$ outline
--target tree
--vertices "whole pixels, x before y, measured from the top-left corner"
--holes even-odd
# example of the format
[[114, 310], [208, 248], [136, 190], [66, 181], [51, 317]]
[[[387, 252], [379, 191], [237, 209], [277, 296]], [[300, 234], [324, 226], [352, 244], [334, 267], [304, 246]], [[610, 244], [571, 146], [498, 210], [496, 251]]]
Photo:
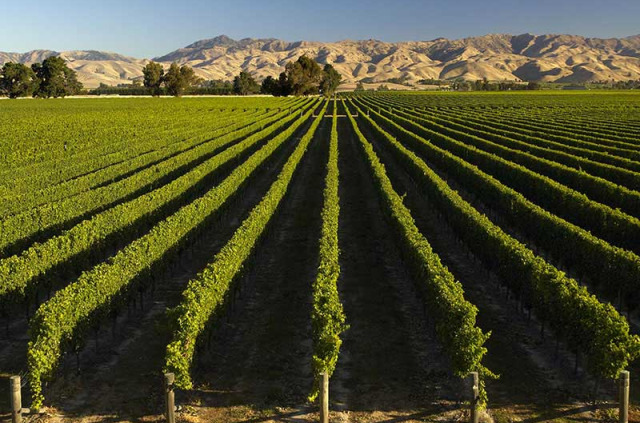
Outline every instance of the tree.
[[262, 81], [260, 92], [264, 94], [270, 94], [274, 96], [288, 96], [291, 92], [291, 90], [287, 76], [285, 72], [282, 72], [277, 79], [269, 76]]
[[179, 97], [183, 94], [185, 90], [196, 84], [200, 81], [191, 67], [185, 65], [181, 66], [174, 62], [171, 65], [168, 71], [164, 77], [164, 83], [169, 94]]
[[0, 94], [6, 95], [11, 98], [32, 96], [38, 85], [37, 77], [32, 69], [20, 63], [6, 62], [0, 71]]
[[277, 80], [270, 76], [263, 80], [261, 88], [261, 92], [275, 96], [302, 95], [309, 95], [321, 92], [328, 97], [333, 95], [342, 78], [340, 74], [330, 64], [326, 64], [323, 70], [313, 59], [305, 55], [301, 55], [296, 62], [288, 62], [285, 67], [285, 71], [280, 74]]
[[320, 90], [325, 97], [331, 97], [335, 92], [341, 81], [342, 77], [335, 69], [331, 64], [325, 64], [323, 71], [323, 78], [320, 85]]
[[358, 91], [358, 92], [362, 91], [366, 91], [365, 90], [363, 83], [360, 81], [359, 81], [356, 86], [354, 91]]
[[312, 95], [321, 92], [328, 97], [332, 95], [340, 83], [342, 77], [330, 64], [326, 64], [323, 70], [316, 61], [305, 55], [301, 55], [296, 62], [288, 62], [285, 67], [285, 71], [280, 74], [277, 81], [272, 78], [268, 78], [263, 81], [263, 92], [279, 96], [287, 96], [291, 94], [298, 96], [301, 95]]
[[233, 94], [233, 86], [232, 82], [220, 79], [218, 80], [210, 80], [204, 81], [200, 84], [202, 88], [200, 92], [208, 94], [222, 94], [224, 95]]
[[239, 75], [234, 78], [233, 87], [234, 93], [238, 95], [243, 95], [254, 94], [259, 93], [261, 88], [251, 75], [249, 72], [241, 71]]
[[180, 69], [181, 83], [185, 90], [195, 86], [197, 86], [203, 82], [203, 79], [197, 76], [192, 68], [186, 65], [182, 65]]
[[77, 79], [76, 72], [69, 68], [66, 64], [65, 60], [57, 56], [53, 56], [44, 60], [41, 64], [37, 63], [32, 65], [32, 69], [39, 81], [39, 85], [35, 94], [36, 96], [45, 98], [54, 97], [64, 97], [67, 95], [73, 95], [78, 93], [82, 90], [83, 86]]
[[323, 72], [316, 61], [305, 55], [301, 55], [296, 62], [291, 62], [287, 63], [285, 70], [289, 86], [293, 95], [306, 95], [317, 94], [323, 78]]
[[271, 76], [268, 76], [262, 81], [260, 93], [265, 94], [270, 94], [274, 96], [279, 96], [280, 90], [279, 81]]
[[281, 96], [285, 97], [291, 94], [292, 94], [292, 87], [288, 77], [286, 71], [280, 74], [278, 80], [278, 86], [279, 90], [278, 95]]
[[155, 96], [159, 96], [161, 93], [161, 86], [163, 82], [164, 70], [162, 66], [158, 63], [152, 61], [143, 67], [143, 85], [148, 88], [152, 90], [152, 94]]
[[531, 81], [533, 82], [529, 82], [526, 89], [529, 90], [538, 90], [541, 88], [539, 83], [537, 82]]

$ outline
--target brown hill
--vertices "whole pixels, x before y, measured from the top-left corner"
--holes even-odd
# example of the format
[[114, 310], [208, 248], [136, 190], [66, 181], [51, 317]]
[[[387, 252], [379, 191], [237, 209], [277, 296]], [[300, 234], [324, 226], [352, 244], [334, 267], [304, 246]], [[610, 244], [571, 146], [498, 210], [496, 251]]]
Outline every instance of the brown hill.
[[[400, 78], [411, 84], [426, 78], [453, 80], [457, 78], [471, 79], [577, 82], [600, 80], [624, 80], [640, 78], [640, 35], [618, 39], [602, 39], [568, 35], [523, 35], [490, 34], [484, 36], [453, 40], [441, 38], [430, 41], [389, 43], [376, 40], [344, 41], [330, 43], [303, 41], [291, 42], [275, 39], [251, 39], [234, 40], [224, 35], [199, 41], [155, 59], [167, 66], [174, 61], [192, 66], [200, 76], [206, 79], [231, 79], [242, 70], [249, 71], [258, 79], [279, 74], [287, 62], [307, 53], [321, 63], [332, 63], [347, 82], [354, 83], [363, 79], [367, 81], [383, 81], [393, 78]], [[60, 53], [47, 50], [38, 50], [26, 53], [0, 53], [0, 62], [17, 61], [29, 64], [53, 55], [61, 55], [78, 72], [80, 80], [88, 87], [96, 87], [100, 82], [113, 85], [141, 77], [141, 69], [147, 61], [110, 53], [95, 51], [69, 51]]]

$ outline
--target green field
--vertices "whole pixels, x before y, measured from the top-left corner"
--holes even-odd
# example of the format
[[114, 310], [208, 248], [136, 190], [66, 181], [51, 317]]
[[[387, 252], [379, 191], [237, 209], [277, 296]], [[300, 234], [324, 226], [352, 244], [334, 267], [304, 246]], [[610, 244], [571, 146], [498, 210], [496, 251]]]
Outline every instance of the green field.
[[[557, 92], [435, 93], [404, 92], [346, 93], [330, 101], [319, 98], [120, 98], [0, 101], [0, 356], [0, 376], [23, 376], [23, 402], [46, 413], [28, 417], [33, 421], [163, 421], [163, 372], [175, 373], [179, 422], [312, 421], [317, 418], [319, 373], [329, 372], [332, 421], [367, 422], [464, 421], [469, 405], [468, 372], [480, 372], [480, 399], [493, 421], [617, 421], [617, 378], [621, 370], [631, 371], [632, 420], [638, 421], [640, 333], [640, 95], [631, 91]], [[8, 400], [0, 402], [0, 419], [10, 410]], [[6, 380], [0, 387], [0, 397], [9, 399]]]

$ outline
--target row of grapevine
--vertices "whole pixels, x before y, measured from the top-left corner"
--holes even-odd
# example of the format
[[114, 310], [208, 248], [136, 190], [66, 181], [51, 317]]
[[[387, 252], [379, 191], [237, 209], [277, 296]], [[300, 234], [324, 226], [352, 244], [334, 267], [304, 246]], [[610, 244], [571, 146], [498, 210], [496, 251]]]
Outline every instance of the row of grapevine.
[[74, 282], [58, 292], [38, 309], [30, 324], [31, 339], [28, 351], [29, 380], [34, 408], [39, 408], [44, 400], [42, 389], [43, 380], [51, 376], [65, 347], [80, 343], [88, 326], [111, 309], [129, 292], [135, 288], [142, 289], [146, 283], [155, 276], [154, 272], [166, 262], [166, 258], [175, 253], [201, 228], [201, 224], [216, 212], [237, 190], [239, 186], [309, 118], [313, 110], [309, 109], [303, 116], [297, 118], [295, 122], [252, 155], [217, 186], [153, 227], [149, 232], [132, 242], [107, 261], [85, 272]]
[[[504, 146], [531, 153], [537, 153], [541, 156], [574, 168], [583, 169], [593, 175], [598, 176], [631, 189], [636, 189], [640, 184], [640, 162], [616, 155], [609, 149], [605, 152], [598, 150], [604, 147], [594, 144], [579, 147], [569, 145], [565, 142], [552, 141], [541, 137], [531, 136], [521, 132], [516, 132], [511, 128], [506, 130], [507, 124], [498, 131], [484, 120], [470, 113], [449, 113], [442, 111], [417, 110], [403, 107], [404, 108], [395, 108], [395, 112], [407, 118], [421, 118], [428, 117], [429, 120], [452, 129], [469, 132], [486, 140], [492, 141]], [[627, 151], [631, 156], [639, 153], [632, 151]], [[384, 105], [384, 103], [376, 102], [375, 104]], [[569, 142], [573, 140], [566, 138]]]
[[[550, 137], [562, 142], [566, 139], [574, 140], [572, 142], [586, 143], [590, 146], [600, 146], [619, 149], [623, 151], [634, 151], [637, 147], [637, 142], [632, 137], [622, 141], [607, 139], [608, 131], [594, 136], [593, 130], [583, 131], [594, 123], [599, 130], [607, 124], [602, 119], [598, 120], [599, 115], [609, 118], [622, 112], [618, 111], [608, 111], [604, 108], [598, 107], [594, 113], [589, 113], [583, 104], [578, 107], [581, 112], [580, 127], [580, 131], [570, 131], [562, 124], [550, 124], [556, 115], [566, 115], [572, 112], [561, 108], [553, 108], [537, 109], [524, 105], [516, 108], [507, 107], [471, 108], [463, 106], [437, 109], [450, 113], [463, 115], [470, 114], [481, 116], [494, 123], [505, 123], [514, 130], [536, 132], [542, 134], [544, 138]], [[624, 124], [618, 124], [617, 129], [629, 127], [630, 121], [625, 119]], [[426, 108], [435, 111], [430, 106]], [[536, 118], [536, 110], [539, 116]]]
[[[618, 147], [615, 142], [608, 143], [607, 140], [591, 141], [582, 140], [568, 135], [554, 135], [540, 129], [532, 128], [528, 129], [523, 126], [518, 126], [509, 119], [500, 118], [500, 115], [486, 114], [474, 107], [457, 106], [443, 107], [435, 107], [396, 95], [381, 95], [368, 99], [381, 101], [386, 105], [391, 105], [397, 108], [419, 112], [441, 113], [446, 116], [459, 119], [464, 123], [469, 119], [473, 122], [477, 122], [501, 131], [505, 130], [528, 137], [537, 137], [549, 141], [555, 142], [560, 146], [574, 147], [597, 151], [606, 152], [623, 157], [627, 154], [633, 154], [629, 158], [638, 157], [633, 145], [623, 143]], [[536, 121], [531, 115], [538, 109], [524, 105], [518, 106], [506, 106], [501, 108], [508, 117], [510, 112], [519, 111], [530, 117], [529, 122]], [[558, 113], [546, 111], [540, 113], [539, 119], [547, 120], [555, 114], [565, 112], [558, 107], [551, 109]], [[594, 119], [593, 115], [589, 116], [590, 122]], [[603, 121], [597, 124], [602, 125]]]
[[[466, 93], [437, 95], [428, 97], [421, 93], [399, 93], [397, 97], [424, 106], [454, 109], [483, 110], [491, 113], [500, 110], [523, 117], [530, 114], [542, 116], [536, 123], [544, 125], [545, 121], [567, 120], [589, 124], [600, 127], [600, 124], [616, 122], [629, 122], [629, 128], [638, 127], [637, 117], [637, 95], [632, 91], [607, 93], [601, 92], [596, 96], [591, 93], [546, 92], [476, 93], [470, 94]], [[626, 126], [618, 127], [616, 132], [621, 131], [626, 132]], [[581, 113], [575, 113], [577, 109]]]
[[119, 151], [129, 151], [134, 155], [141, 154], [180, 137], [180, 127], [184, 131], [199, 127], [204, 128], [216, 122], [220, 116], [237, 114], [241, 112], [260, 113], [270, 108], [287, 108], [300, 99], [273, 99], [247, 98], [241, 99], [218, 100], [222, 109], [212, 109], [210, 103], [199, 99], [170, 101], [150, 101], [146, 99], [127, 99], [126, 103], [118, 99], [101, 99], [100, 103], [74, 102], [53, 102], [32, 107], [34, 103], [11, 103], [3, 106], [3, 113], [0, 117], [0, 132], [0, 138], [4, 142], [0, 157], [0, 186], [6, 181], [28, 177], [37, 178], [42, 176], [53, 183], [71, 177], [76, 177], [95, 169], [88, 168], [83, 162], [101, 156], [107, 161], [107, 156], [112, 157], [111, 164], [123, 159], [117, 155]]
[[583, 287], [536, 255], [524, 245], [511, 237], [468, 203], [414, 153], [406, 148], [372, 119], [364, 115], [364, 122], [379, 135], [389, 150], [401, 161], [428, 198], [447, 220], [458, 235], [477, 257], [496, 273], [505, 284], [522, 299], [541, 321], [553, 330], [559, 339], [564, 339], [571, 349], [585, 355], [589, 371], [600, 377], [613, 378], [640, 354], [640, 337], [630, 334], [628, 322], [610, 305], [600, 302]]
[[[289, 134], [303, 122], [297, 115], [290, 115], [265, 129], [250, 136], [239, 143], [214, 156], [168, 184], [128, 202], [123, 203], [97, 214], [58, 236], [49, 239], [43, 243], [34, 245], [19, 255], [0, 260], [0, 279], [3, 283], [0, 287], [0, 301], [10, 296], [14, 300], [29, 294], [39, 286], [38, 282], [53, 268], [62, 266], [70, 259], [85, 255], [102, 257], [103, 252], [98, 250], [108, 248], [114, 239], [134, 237], [139, 230], [155, 222], [166, 213], [165, 209], [170, 209], [199, 182], [256, 145], [278, 130], [295, 121], [275, 139], [282, 140], [282, 134]], [[308, 103], [304, 110], [310, 110], [314, 103]], [[84, 268], [90, 262], [95, 260], [85, 259]], [[55, 282], [48, 276], [47, 283], [51, 284]], [[80, 266], [75, 259], [74, 269]]]
[[[315, 131], [322, 119], [326, 108], [326, 103], [322, 110], [312, 123], [309, 129], [301, 139], [277, 178], [263, 198], [254, 208], [224, 247], [216, 254], [212, 262], [194, 279], [189, 282], [180, 304], [174, 309], [169, 311], [175, 327], [173, 331], [171, 343], [167, 346], [165, 370], [175, 373], [175, 386], [189, 390], [192, 386], [190, 370], [199, 336], [204, 331], [212, 316], [224, 303], [225, 298], [231, 284], [241, 270], [278, 207], [287, 190], [294, 173], [314, 135]], [[308, 112], [305, 119], [309, 116]]]
[[441, 137], [447, 137], [462, 142], [466, 145], [475, 147], [481, 151], [498, 156], [511, 163], [523, 165], [530, 170], [547, 177], [587, 195], [591, 199], [621, 210], [635, 217], [640, 217], [640, 192], [615, 184], [606, 180], [546, 159], [540, 158], [532, 154], [508, 148], [461, 131], [448, 128], [423, 118], [408, 119], [400, 116], [394, 117], [402, 120], [414, 130], [425, 134], [433, 138], [432, 132]]
[[365, 138], [351, 114], [347, 112], [357, 138], [365, 153], [385, 207], [385, 211], [399, 235], [400, 245], [408, 259], [420, 288], [425, 292], [424, 299], [427, 304], [428, 312], [435, 323], [437, 338], [445, 349], [455, 373], [464, 378], [470, 371], [478, 371], [484, 376], [481, 391], [481, 400], [486, 403], [486, 393], [483, 386], [485, 377], [494, 377], [493, 373], [482, 365], [481, 361], [487, 350], [483, 345], [491, 334], [484, 334], [476, 325], [477, 308], [464, 298], [464, 292], [461, 285], [441, 262], [439, 257], [432, 249], [428, 241], [419, 231], [415, 224], [410, 211], [403, 203], [402, 199], [393, 188], [383, 165], [377, 156], [370, 142]]
[[[453, 112], [467, 112], [472, 111], [479, 112], [487, 118], [502, 122], [507, 118], [510, 125], [519, 129], [540, 131], [547, 136], [563, 136], [593, 143], [634, 149], [638, 146], [637, 133], [631, 133], [617, 141], [607, 138], [612, 132], [604, 130], [594, 135], [594, 129], [601, 130], [605, 124], [604, 119], [609, 121], [616, 116], [623, 116], [632, 109], [620, 104], [607, 108], [603, 101], [603, 97], [598, 98], [598, 105], [590, 108], [588, 103], [581, 102], [577, 105], [557, 107], [557, 104], [544, 107], [535, 107], [531, 102], [532, 98], [530, 95], [526, 100], [516, 99], [518, 105], [514, 106], [513, 103], [499, 104], [497, 100], [511, 102], [515, 99], [502, 95], [503, 98], [493, 97], [491, 103], [478, 106], [464, 105], [466, 99], [459, 97], [451, 97], [455, 104], [445, 107], [437, 107], [438, 110], [447, 110]], [[573, 115], [578, 127], [570, 131], [562, 124], [552, 124], [553, 117], [558, 115], [565, 116], [570, 115], [577, 109], [581, 111], [580, 115]], [[411, 108], [420, 105], [433, 109], [433, 102], [401, 95], [393, 97]], [[617, 126], [617, 131], [632, 127], [633, 123], [626, 119], [623, 124]], [[557, 97], [547, 96], [548, 101], [562, 102], [562, 96]], [[538, 110], [541, 117], [535, 120], [531, 114]], [[588, 129], [593, 123], [595, 127]], [[408, 97], [410, 101], [406, 101]]]
[[[632, 146], [638, 146], [637, 134], [634, 136], [624, 134], [620, 135], [607, 131], [602, 131], [602, 124], [592, 129], [588, 128], [588, 123], [583, 120], [578, 124], [570, 124], [565, 122], [560, 124], [555, 122], [551, 119], [547, 119], [533, 123], [523, 114], [512, 116], [508, 114], [504, 117], [510, 117], [514, 122], [525, 125], [530, 126], [554, 133], [563, 134], [569, 136], [579, 137], [582, 139], [594, 142], [614, 142], [619, 145]], [[497, 117], [497, 113], [489, 113]]]
[[394, 129], [393, 133], [398, 136], [417, 153], [429, 158], [430, 162], [455, 181], [467, 192], [472, 193], [491, 209], [497, 212], [514, 228], [537, 246], [542, 248], [571, 269], [589, 278], [593, 286], [610, 298], [624, 296], [628, 305], [637, 304], [640, 287], [640, 257], [633, 253], [611, 245], [593, 235], [589, 232], [558, 217], [529, 201], [520, 193], [502, 184], [497, 180], [469, 163], [415, 135], [409, 136], [408, 132], [384, 117], [373, 113]]
[[[414, 118], [418, 122], [425, 122], [421, 120], [426, 117], [428, 121], [441, 125], [455, 131], [463, 132], [510, 149], [524, 152], [572, 168], [580, 170], [631, 190], [637, 190], [640, 186], [640, 163], [628, 161], [620, 164], [621, 160], [612, 160], [614, 164], [603, 163], [593, 159], [581, 157], [574, 151], [570, 153], [555, 150], [548, 145], [539, 146], [534, 144], [518, 140], [493, 132], [487, 128], [479, 129], [471, 128], [465, 123], [456, 123], [444, 118], [440, 118], [437, 114], [425, 113], [418, 116], [396, 111], [401, 115], [410, 119]], [[627, 169], [618, 166], [625, 163], [633, 169]], [[612, 156], [601, 154], [606, 159]]]
[[[214, 129], [234, 118], [231, 114], [222, 114], [213, 119], [206, 119], [199, 117], [190, 126], [187, 119], [184, 123], [179, 120], [169, 128], [164, 128], [153, 131], [145, 132], [127, 143], [123, 141], [121, 148], [101, 154], [105, 146], [97, 146], [96, 150], [91, 156], [70, 153], [65, 159], [55, 163], [43, 162], [14, 170], [13, 174], [3, 180], [2, 184], [14, 198], [44, 189], [50, 190], [57, 185], [62, 184], [66, 181], [89, 176], [96, 178], [93, 173], [103, 173], [107, 170], [116, 169], [106, 175], [104, 180], [108, 181], [111, 176], [127, 170], [130, 162], [142, 162], [139, 166], [145, 164], [144, 160], [151, 154], [151, 162], [159, 147], [169, 148], [178, 144], [187, 137], [197, 134], [205, 130]], [[103, 144], [110, 145], [108, 140]]]
[[538, 113], [531, 114], [532, 116], [552, 122], [560, 127], [570, 127], [586, 131], [593, 134], [593, 131], [600, 131], [605, 134], [609, 134], [625, 136], [636, 137], [640, 135], [640, 125], [636, 122], [630, 121], [631, 114], [627, 113], [612, 113], [608, 109], [606, 113], [602, 113], [595, 117], [592, 115], [584, 117], [570, 113], [564, 117], [556, 114], [549, 116], [545, 116]]
[[114, 183], [94, 189], [88, 190], [60, 201], [50, 202], [27, 211], [0, 219], [0, 257], [5, 256], [8, 247], [21, 240], [28, 240], [36, 234], [56, 232], [59, 227], [65, 223], [102, 210], [127, 199], [141, 190], [149, 191], [162, 185], [169, 177], [174, 178], [208, 158], [217, 151], [255, 132], [288, 115], [284, 112], [267, 116], [249, 125], [243, 120], [239, 130], [235, 125], [212, 133], [200, 135], [197, 139], [180, 153], [171, 155], [167, 159]]
[[[594, 97], [585, 97], [581, 107], [586, 113], [575, 113], [576, 107], [569, 108], [565, 107], [561, 108], [556, 107], [540, 109], [531, 109], [526, 111], [521, 107], [512, 107], [507, 109], [508, 115], [513, 114], [518, 117], [529, 115], [538, 120], [555, 124], [561, 127], [570, 125], [578, 129], [590, 131], [596, 130], [606, 134], [640, 136], [640, 125], [635, 121], [636, 103], [633, 98], [633, 92], [626, 92], [632, 96], [624, 96], [633, 102], [633, 106], [622, 101], [616, 101], [615, 105], [603, 106], [602, 98], [606, 98], [606, 95], [600, 95], [598, 99]], [[622, 99], [622, 92], [613, 93], [613, 101]], [[569, 112], [567, 113], [554, 113], [557, 112]]]
[[440, 115], [456, 122], [464, 124], [472, 128], [488, 131], [494, 131], [515, 139], [543, 147], [547, 146], [555, 149], [635, 171], [640, 170], [640, 153], [630, 148], [626, 149], [583, 141], [568, 137], [554, 136], [543, 132], [513, 127], [503, 121], [494, 120], [476, 113], [455, 111], [457, 112], [439, 111]]
[[[191, 129], [182, 129], [176, 132], [177, 139], [161, 148], [143, 154], [135, 155], [134, 151], [128, 152], [133, 157], [108, 166], [102, 166], [104, 158], [98, 156], [85, 162], [78, 163], [77, 166], [87, 166], [88, 161], [94, 163], [91, 167], [98, 167], [99, 169], [77, 178], [71, 179], [57, 184], [49, 183], [43, 190], [33, 186], [25, 192], [18, 194], [16, 190], [10, 201], [5, 202], [1, 214], [6, 215], [25, 210], [54, 201], [67, 198], [94, 188], [103, 186], [124, 176], [143, 170], [149, 166], [178, 154], [214, 137], [231, 130], [237, 130], [268, 118], [269, 114], [256, 115], [252, 113], [246, 114], [224, 116], [205, 126], [196, 125]], [[158, 145], [158, 140], [152, 140], [149, 145]], [[127, 150], [119, 154], [127, 155]], [[25, 185], [29, 186], [31, 182], [27, 181]]]
[[334, 99], [332, 126], [329, 144], [329, 155], [325, 180], [324, 201], [322, 212], [322, 229], [320, 241], [318, 273], [313, 285], [313, 295], [312, 326], [314, 351], [312, 361], [314, 384], [309, 398], [313, 402], [318, 395], [320, 387], [320, 374], [326, 371], [330, 377], [334, 372], [339, 355], [339, 351], [342, 343], [340, 336], [348, 327], [343, 307], [340, 301], [337, 285], [340, 274], [338, 233], [339, 215], [340, 211], [339, 200], [338, 138], [337, 125], [337, 107]]
[[[506, 185], [516, 190], [532, 201], [549, 211], [565, 219], [590, 231], [597, 236], [617, 246], [640, 253], [640, 220], [634, 217], [602, 204], [592, 201], [584, 194], [566, 187], [549, 178], [494, 154], [486, 152], [423, 127], [410, 121], [384, 111], [375, 117], [380, 122], [383, 114], [398, 126], [406, 130], [408, 136], [424, 136], [429, 142], [458, 156], [496, 178]], [[384, 126], [389, 127], [388, 121]]]
[[[628, 120], [629, 115], [625, 116], [622, 114], [619, 116], [608, 111], [600, 115], [596, 118], [589, 116], [580, 119], [570, 118], [561, 118], [555, 115], [546, 116], [534, 113], [531, 117], [542, 119], [544, 122], [553, 123], [555, 127], [566, 130], [577, 130], [589, 135], [604, 139], [611, 135], [623, 137], [628, 140], [628, 145], [637, 144], [637, 137], [640, 136], [640, 127], [638, 124]], [[522, 114], [518, 117], [526, 116]], [[619, 142], [625, 143], [623, 140]]]
[[[38, 113], [13, 107], [3, 107], [3, 113], [0, 118], [3, 121], [9, 117], [11, 130], [3, 133], [3, 140], [7, 141], [0, 157], [6, 167], [0, 170], [0, 181], [26, 177], [34, 173], [50, 171], [61, 166], [70, 156], [79, 161], [89, 158], [92, 149], [96, 148], [98, 155], [107, 155], [127, 148], [127, 136], [131, 140], [146, 141], [153, 132], [158, 135], [180, 126], [185, 128], [188, 123], [186, 116], [178, 116], [170, 123], [156, 118], [152, 111], [146, 118], [148, 125], [136, 128], [130, 127], [144, 122], [145, 115], [132, 114], [130, 110], [120, 110], [81, 112], [74, 115], [65, 109], [39, 109]], [[67, 151], [62, 148], [61, 142], [67, 144]], [[100, 146], [95, 144], [97, 140], [102, 141]], [[7, 127], [7, 122], [3, 122], [3, 128]]]

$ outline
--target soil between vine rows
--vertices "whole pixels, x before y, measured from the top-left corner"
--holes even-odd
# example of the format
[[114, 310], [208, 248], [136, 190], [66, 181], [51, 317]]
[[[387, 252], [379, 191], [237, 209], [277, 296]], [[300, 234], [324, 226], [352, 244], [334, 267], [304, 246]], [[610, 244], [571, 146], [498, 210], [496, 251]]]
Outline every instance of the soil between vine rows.
[[197, 388], [187, 395], [186, 403], [191, 405], [199, 421], [239, 422], [253, 415], [284, 407], [294, 413], [307, 414], [306, 398], [312, 386], [311, 361], [312, 354], [311, 333], [311, 311], [312, 283], [316, 276], [321, 225], [321, 214], [331, 120], [324, 118], [321, 123], [305, 155], [299, 164], [285, 197], [268, 228], [268, 235], [261, 241], [241, 280], [242, 296], [228, 321], [220, 321], [213, 335], [211, 349], [202, 354], [196, 373]]
[[457, 400], [461, 399], [461, 382], [451, 378], [447, 361], [424, 315], [414, 283], [399, 255], [391, 227], [385, 219], [371, 172], [348, 118], [342, 118], [338, 122], [340, 182], [340, 222], [341, 274], [339, 289], [350, 329], [345, 334], [341, 354], [333, 380], [338, 383], [337, 392], [332, 395], [338, 405], [354, 414], [354, 419], [363, 418], [386, 419], [398, 414], [422, 416], [445, 411]]

